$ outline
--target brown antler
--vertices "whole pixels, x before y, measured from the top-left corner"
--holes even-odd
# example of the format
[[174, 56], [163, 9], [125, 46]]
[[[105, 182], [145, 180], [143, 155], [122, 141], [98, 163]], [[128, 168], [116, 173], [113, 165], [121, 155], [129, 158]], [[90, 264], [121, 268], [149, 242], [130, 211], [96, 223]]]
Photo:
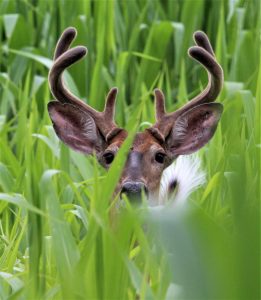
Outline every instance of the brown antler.
[[216, 60], [212, 47], [207, 36], [204, 32], [198, 31], [194, 35], [194, 39], [197, 46], [193, 46], [188, 50], [188, 54], [194, 59], [199, 62], [204, 66], [208, 73], [208, 84], [206, 88], [198, 95], [190, 101], [185, 105], [176, 111], [171, 113], [166, 113], [165, 108], [165, 103], [164, 94], [158, 89], [155, 90], [156, 123], [151, 130], [156, 134], [160, 132], [162, 136], [166, 137], [171, 127], [175, 121], [180, 115], [198, 105], [215, 101], [222, 88], [223, 80], [223, 71], [221, 67]]
[[62, 34], [57, 44], [54, 56], [54, 63], [49, 73], [49, 82], [52, 94], [59, 102], [71, 104], [79, 108], [83, 111], [88, 113], [95, 121], [99, 129], [105, 138], [106, 140], [111, 137], [115, 134], [121, 129], [116, 126], [114, 121], [115, 105], [116, 98], [117, 92], [117, 88], [112, 88], [109, 92], [105, 104], [104, 110], [100, 113], [79, 99], [68, 90], [65, 86], [63, 82], [62, 75], [65, 69], [73, 64], [78, 61], [87, 54], [87, 47], [79, 46], [69, 49], [70, 46], [77, 34], [76, 28], [69, 27]]

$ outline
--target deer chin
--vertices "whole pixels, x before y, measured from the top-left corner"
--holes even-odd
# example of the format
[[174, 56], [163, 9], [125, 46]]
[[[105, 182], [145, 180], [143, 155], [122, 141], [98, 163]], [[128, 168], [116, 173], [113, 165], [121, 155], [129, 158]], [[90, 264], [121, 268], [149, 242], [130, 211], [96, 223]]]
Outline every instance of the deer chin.
[[146, 202], [145, 206], [152, 207], [156, 207], [163, 204], [159, 197], [159, 191], [149, 192], [145, 189], [141, 191], [141, 192], [129, 194], [126, 194], [123, 192], [118, 193], [119, 197], [119, 202], [117, 206], [120, 207], [124, 207], [125, 205], [125, 200], [124, 202], [126, 196], [128, 199], [130, 204], [133, 205], [138, 206], [144, 204], [144, 200]]

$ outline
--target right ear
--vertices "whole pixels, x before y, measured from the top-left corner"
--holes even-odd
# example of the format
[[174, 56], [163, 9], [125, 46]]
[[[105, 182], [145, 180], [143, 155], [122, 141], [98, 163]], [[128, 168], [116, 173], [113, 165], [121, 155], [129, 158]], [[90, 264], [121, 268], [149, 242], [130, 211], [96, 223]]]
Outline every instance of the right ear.
[[167, 146], [174, 156], [181, 155], [190, 154], [198, 150], [204, 146], [213, 136], [215, 132], [220, 118], [223, 110], [223, 106], [219, 103], [208, 103], [199, 105], [185, 112], [180, 116], [176, 120], [172, 129], [167, 139]]
[[81, 152], [87, 154], [92, 154], [95, 152], [100, 152], [104, 147], [105, 141], [98, 129], [96, 125], [94, 120], [89, 113], [83, 111], [75, 106], [71, 104], [63, 104], [57, 101], [53, 101], [48, 104], [48, 109], [49, 115], [52, 121], [54, 129], [58, 137], [66, 144], [73, 149]]

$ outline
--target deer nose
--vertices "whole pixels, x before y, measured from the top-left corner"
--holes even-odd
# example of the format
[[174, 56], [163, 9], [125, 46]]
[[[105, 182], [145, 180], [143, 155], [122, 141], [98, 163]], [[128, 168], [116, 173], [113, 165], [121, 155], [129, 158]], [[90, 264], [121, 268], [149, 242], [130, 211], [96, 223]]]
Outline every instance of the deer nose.
[[130, 181], [125, 183], [124, 183], [122, 187], [121, 194], [125, 194], [128, 198], [129, 200], [134, 201], [140, 201], [142, 196], [142, 192], [145, 192], [147, 195], [147, 189], [143, 182], [134, 182]]

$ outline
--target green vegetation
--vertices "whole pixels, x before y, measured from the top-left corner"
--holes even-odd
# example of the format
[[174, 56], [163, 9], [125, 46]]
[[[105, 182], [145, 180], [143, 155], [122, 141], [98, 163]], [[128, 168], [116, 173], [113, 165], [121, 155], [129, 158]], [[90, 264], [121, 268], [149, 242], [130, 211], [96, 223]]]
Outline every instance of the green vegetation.
[[[261, 80], [260, 57], [260, 1], [227, 0], [219, 1], [194, 0], [174, 1], [133, 1], [0, 0], [0, 252], [0, 299], [259, 299], [259, 265], [260, 131], [260, 84]], [[88, 57], [71, 68], [67, 74], [67, 81], [72, 91], [97, 109], [102, 109], [105, 97], [110, 87], [117, 86], [119, 90], [117, 105], [117, 122], [122, 126], [128, 126], [132, 133], [154, 122], [153, 89], [158, 86], [165, 92], [168, 111], [176, 109], [200, 91], [207, 82], [205, 71], [187, 56], [187, 49], [193, 44], [192, 33], [200, 28], [207, 33], [213, 45], [218, 60], [224, 69], [225, 85], [218, 101], [224, 104], [224, 113], [214, 139], [200, 152], [207, 175], [207, 184], [193, 194], [185, 206], [176, 208], [174, 212], [148, 212], [147, 208], [137, 209], [126, 203], [126, 208], [111, 221], [109, 197], [121, 170], [115, 163], [108, 176], [93, 159], [71, 151], [59, 142], [51, 126], [46, 106], [51, 99], [47, 79], [55, 44], [61, 32], [68, 26], [74, 26], [79, 30], [75, 44], [88, 46]], [[115, 162], [123, 165], [128, 143]]]

